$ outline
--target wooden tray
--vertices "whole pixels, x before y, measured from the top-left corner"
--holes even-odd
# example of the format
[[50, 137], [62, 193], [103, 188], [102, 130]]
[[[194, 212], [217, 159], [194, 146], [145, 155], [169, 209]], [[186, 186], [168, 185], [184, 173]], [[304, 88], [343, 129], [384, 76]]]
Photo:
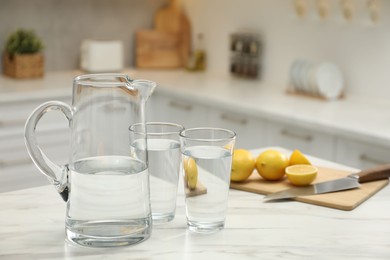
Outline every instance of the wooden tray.
[[[381, 180], [362, 184], [360, 188], [356, 189], [336, 192], [295, 198], [296, 202], [297, 201], [343, 210], [352, 210], [365, 201], [389, 183], [389, 180]], [[286, 189], [295, 187], [284, 178], [283, 180], [274, 182], [266, 181], [262, 178], [259, 175], [255, 170], [247, 181], [236, 183], [231, 183], [229, 188], [241, 190], [265, 195]], [[319, 172], [315, 182], [321, 182], [334, 179], [342, 178], [350, 174], [351, 172], [342, 171], [328, 168], [318, 167]]]

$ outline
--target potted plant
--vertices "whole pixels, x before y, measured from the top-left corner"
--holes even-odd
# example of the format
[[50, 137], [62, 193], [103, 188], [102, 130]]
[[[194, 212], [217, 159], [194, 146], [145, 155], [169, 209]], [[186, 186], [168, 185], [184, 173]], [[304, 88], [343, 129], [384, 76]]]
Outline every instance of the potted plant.
[[3, 56], [3, 68], [4, 74], [13, 77], [17, 78], [21, 78], [42, 77], [44, 73], [44, 58], [41, 52], [43, 48], [43, 44], [40, 38], [31, 30], [18, 29], [18, 30], [12, 33], [7, 40]]

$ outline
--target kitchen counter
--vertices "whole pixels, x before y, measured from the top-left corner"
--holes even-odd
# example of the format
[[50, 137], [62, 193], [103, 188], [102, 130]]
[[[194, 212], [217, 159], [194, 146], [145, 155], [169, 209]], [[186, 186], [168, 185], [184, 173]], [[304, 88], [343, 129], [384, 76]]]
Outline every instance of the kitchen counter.
[[38, 99], [52, 98], [64, 96], [70, 96], [72, 93], [72, 82], [74, 77], [82, 74], [82, 72], [77, 70], [72, 71], [47, 72], [43, 78], [23, 79], [16, 79], [0, 75], [0, 106], [2, 103], [15, 102], [20, 102], [33, 99]]
[[170, 71], [138, 71], [129, 71], [129, 75], [133, 75], [137, 78], [145, 78], [153, 80], [159, 83], [158, 91], [206, 105], [211, 103], [215, 106], [224, 109], [228, 108], [235, 112], [289, 124], [330, 134], [337, 133], [337, 135], [369, 142], [390, 147], [390, 103], [386, 97], [373, 99], [347, 94], [346, 98], [333, 101], [328, 101], [296, 95], [286, 94], [285, 89], [275, 88], [266, 85], [260, 81], [245, 80], [232, 77], [226, 77], [213, 75]]
[[[343, 99], [335, 101], [328, 101], [286, 94], [282, 89], [264, 85], [261, 81], [253, 81], [202, 73], [190, 73], [180, 70], [128, 70], [124, 72], [134, 78], [142, 78], [156, 81], [159, 85], [156, 91], [171, 96], [185, 99], [202, 104], [216, 106], [224, 109], [228, 108], [237, 112], [298, 126], [323, 132], [356, 139], [374, 144], [390, 147], [390, 104], [386, 98], [380, 99], [369, 99], [349, 94]], [[84, 74], [80, 71], [65, 71], [61, 72], [48, 72], [43, 79], [16, 80], [0, 76], [0, 104], [7, 102], [28, 100], [36, 97], [53, 99], [57, 96], [71, 95], [73, 78], [77, 75]]]
[[[263, 203], [261, 195], [234, 190], [230, 190], [227, 216], [225, 229], [209, 235], [192, 233], [186, 229], [183, 188], [179, 184], [176, 218], [171, 222], [164, 225], [154, 226], [151, 238], [137, 245], [114, 249], [93, 249], [76, 246], [65, 241], [64, 222], [66, 205], [52, 186], [45, 186], [4, 193], [0, 193], [1, 212], [0, 217], [0, 258], [9, 259], [160, 259], [342, 259], [390, 259], [390, 188], [386, 187], [352, 211], [343, 211], [292, 201], [272, 203]], [[346, 167], [312, 157], [308, 157], [314, 165], [353, 170]], [[253, 155], [259, 154], [261, 150], [254, 150]]]

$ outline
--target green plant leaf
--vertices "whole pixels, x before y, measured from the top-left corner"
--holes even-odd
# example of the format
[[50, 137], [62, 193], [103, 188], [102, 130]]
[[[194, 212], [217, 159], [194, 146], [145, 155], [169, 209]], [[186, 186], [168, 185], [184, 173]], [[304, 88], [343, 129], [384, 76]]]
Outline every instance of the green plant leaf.
[[31, 30], [21, 29], [19, 29], [14, 32], [10, 34], [6, 42], [6, 44], [5, 49], [8, 54], [12, 56], [15, 54], [19, 54], [34, 53], [40, 52], [43, 48], [43, 44], [40, 38], [36, 36], [35, 32]]

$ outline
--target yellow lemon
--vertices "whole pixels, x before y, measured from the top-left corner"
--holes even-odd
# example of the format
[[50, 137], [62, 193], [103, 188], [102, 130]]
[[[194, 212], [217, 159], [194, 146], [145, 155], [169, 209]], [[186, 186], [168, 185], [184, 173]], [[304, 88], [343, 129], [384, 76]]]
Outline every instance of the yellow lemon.
[[243, 181], [247, 179], [252, 173], [255, 167], [255, 160], [252, 155], [248, 150], [242, 149], [236, 149], [238, 150], [234, 150], [232, 159], [231, 180], [231, 181], [236, 182]]
[[303, 164], [298, 164], [296, 165], [288, 166], [285, 171], [288, 179], [293, 185], [298, 186], [306, 186], [310, 184], [314, 181], [317, 176], [318, 170], [317, 168], [311, 165]]
[[285, 174], [285, 168], [289, 165], [289, 161], [288, 157], [281, 152], [276, 150], [269, 149], [263, 152], [257, 157], [256, 162], [256, 168], [258, 172], [264, 179], [269, 180], [279, 180], [283, 178]]
[[194, 159], [190, 157], [183, 159], [184, 176], [185, 184], [191, 189], [195, 189], [197, 184], [198, 176], [198, 171], [196, 163]]
[[306, 164], [311, 165], [310, 161], [301, 153], [301, 151], [297, 150], [294, 150], [290, 156], [289, 163], [289, 165], [304, 164]]

